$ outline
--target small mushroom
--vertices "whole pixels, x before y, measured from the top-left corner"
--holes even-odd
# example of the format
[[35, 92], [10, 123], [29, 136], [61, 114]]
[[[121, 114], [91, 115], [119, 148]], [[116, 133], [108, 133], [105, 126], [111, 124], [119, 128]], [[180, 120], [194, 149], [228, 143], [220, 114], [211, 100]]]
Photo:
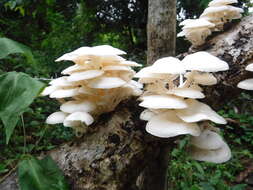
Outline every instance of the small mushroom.
[[46, 118], [46, 123], [49, 124], [56, 124], [63, 123], [65, 119], [68, 115], [67, 113], [61, 112], [55, 112], [48, 116], [47, 120]]
[[238, 83], [237, 87], [242, 89], [249, 90], [253, 90], [253, 78], [251, 79], [247, 79], [242, 81]]
[[79, 112], [77, 111], [82, 112], [91, 112], [95, 110], [96, 106], [93, 102], [86, 100], [82, 100], [84, 101], [69, 101], [65, 103], [60, 106], [60, 110], [66, 113], [70, 113]]

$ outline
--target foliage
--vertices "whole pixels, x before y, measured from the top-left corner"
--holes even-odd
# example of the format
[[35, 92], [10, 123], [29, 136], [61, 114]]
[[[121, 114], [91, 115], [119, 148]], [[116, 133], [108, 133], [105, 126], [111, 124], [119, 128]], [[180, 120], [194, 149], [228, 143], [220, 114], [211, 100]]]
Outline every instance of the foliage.
[[0, 75], [0, 87], [1, 85], [0, 96], [1, 101], [0, 104], [0, 117], [4, 125], [5, 129], [6, 139], [6, 143], [8, 143], [11, 136], [20, 116], [27, 108], [33, 101], [36, 96], [40, 93], [44, 85], [40, 82], [23, 73], [10, 72]]
[[51, 157], [45, 157], [44, 159], [40, 160], [34, 157], [30, 156], [29, 157], [23, 160], [19, 163], [18, 174], [19, 178], [19, 182], [21, 190], [46, 190], [44, 189], [53, 190], [67, 190], [69, 189], [69, 185], [67, 184], [61, 171], [57, 166], [55, 162], [53, 161]]
[[22, 44], [7, 38], [0, 38], [0, 59], [6, 58], [8, 55], [13, 54], [20, 53], [26, 56], [27, 60], [31, 63], [35, 63], [35, 61], [31, 51], [28, 47]]

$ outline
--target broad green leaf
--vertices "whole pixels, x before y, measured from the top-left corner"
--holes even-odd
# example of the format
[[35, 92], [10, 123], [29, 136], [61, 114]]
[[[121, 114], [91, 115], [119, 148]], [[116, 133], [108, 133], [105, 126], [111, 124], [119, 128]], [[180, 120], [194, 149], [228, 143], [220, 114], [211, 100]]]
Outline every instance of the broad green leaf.
[[69, 186], [64, 177], [63, 174], [51, 157], [45, 157], [44, 159], [40, 160], [34, 157], [30, 156], [30, 157], [24, 160], [19, 163], [18, 173], [20, 189], [23, 190], [69, 190]]
[[6, 58], [8, 55], [13, 54], [20, 53], [24, 55], [30, 63], [35, 63], [35, 60], [31, 51], [28, 47], [20, 43], [10, 39], [6, 38], [0, 38], [0, 59]]
[[6, 143], [8, 143], [11, 135], [19, 119], [19, 117], [27, 108], [33, 101], [36, 96], [40, 93], [44, 85], [44, 84], [32, 78], [28, 75], [24, 73], [9, 72], [4, 74], [0, 75], [0, 118], [4, 124], [6, 137]]

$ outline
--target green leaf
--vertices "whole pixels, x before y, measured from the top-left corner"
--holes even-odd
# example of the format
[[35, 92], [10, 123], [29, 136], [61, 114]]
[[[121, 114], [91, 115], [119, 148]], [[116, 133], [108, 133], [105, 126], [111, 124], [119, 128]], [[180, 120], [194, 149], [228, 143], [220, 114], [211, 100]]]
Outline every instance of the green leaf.
[[0, 59], [6, 58], [8, 55], [13, 54], [20, 53], [24, 55], [30, 63], [35, 63], [35, 60], [31, 51], [30, 48], [20, 43], [10, 39], [6, 38], [0, 38]]
[[38, 160], [37, 158], [30, 156], [30, 157], [24, 160], [19, 163], [18, 173], [20, 189], [23, 190], [69, 190], [69, 186], [64, 177], [63, 174], [51, 157], [48, 156], [41, 160]]
[[8, 144], [9, 140], [18, 121], [20, 116], [27, 108], [33, 101], [35, 97], [39, 94], [44, 86], [44, 84], [32, 78], [28, 75], [24, 73], [11, 72], [0, 75], [0, 118], [4, 124], [6, 137], [6, 143]]

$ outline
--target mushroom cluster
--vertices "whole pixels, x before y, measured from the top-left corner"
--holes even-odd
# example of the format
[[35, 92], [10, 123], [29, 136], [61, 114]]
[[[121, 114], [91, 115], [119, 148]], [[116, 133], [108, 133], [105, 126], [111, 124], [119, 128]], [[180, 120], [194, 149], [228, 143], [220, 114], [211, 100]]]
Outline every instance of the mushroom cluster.
[[[242, 81], [238, 83], [237, 87], [242, 89], [249, 90], [253, 90], [253, 78], [249, 78], [251, 79], [247, 79]], [[245, 70], [253, 72], [253, 63], [252, 63], [248, 65], [247, 66], [245, 69]]]
[[182, 31], [176, 36], [181, 37], [185, 36], [194, 46], [198, 46], [204, 44], [206, 38], [210, 35], [211, 35], [212, 31], [219, 31], [223, 30], [223, 27], [225, 23], [229, 22], [234, 19], [238, 19], [242, 17], [243, 9], [236, 7], [232, 6], [231, 4], [239, 2], [236, 0], [212, 0], [208, 5], [208, 6], [201, 15], [199, 19], [186, 19], [178, 25], [183, 26]]
[[126, 54], [125, 52], [107, 45], [101, 45], [103, 46], [87, 47], [82, 47], [64, 55], [57, 59], [56, 61], [71, 61], [76, 63], [62, 71], [63, 76], [52, 80], [42, 93], [44, 96], [49, 95], [50, 98], [56, 98], [61, 104], [60, 111], [52, 114], [47, 118], [46, 123], [51, 124], [56, 124], [63, 123], [64, 126], [68, 127], [72, 127], [78, 131], [76, 132], [82, 132], [86, 130], [85, 127], [90, 125], [94, 122], [94, 118], [103, 113], [112, 111], [118, 104], [118, 103], [132, 95], [139, 96], [142, 92], [141, 87], [143, 85], [131, 79], [135, 75], [135, 71], [130, 66], [141, 66], [134, 62], [125, 60], [124, 58], [118, 55]]
[[[203, 141], [203, 143], [209, 143], [206, 138], [202, 138], [206, 133], [207, 128], [198, 124], [198, 122], [209, 120], [218, 124], [226, 124], [226, 120], [218, 114], [207, 105], [197, 100], [205, 97], [203, 90], [200, 85], [213, 85], [217, 83], [217, 79], [210, 72], [226, 71], [229, 68], [227, 63], [208, 53], [202, 51], [186, 56], [181, 62], [179, 59], [172, 57], [167, 57], [159, 59], [151, 66], [144, 68], [137, 73], [135, 77], [139, 78], [139, 82], [145, 84], [145, 90], [140, 99], [141, 101], [140, 106], [146, 108], [140, 115], [140, 119], [148, 121], [146, 125], [146, 131], [151, 134], [158, 137], [165, 138], [186, 134], [192, 135], [193, 148], [196, 144], [195, 141]], [[199, 146], [197, 145], [195, 149], [202, 153], [204, 151], [212, 153], [214, 150], [217, 157], [220, 157], [220, 148], [223, 148], [225, 142], [219, 144], [218, 146], [212, 147]], [[193, 159], [211, 161], [200, 155], [196, 156], [196, 151], [192, 151]], [[222, 162], [228, 160], [227, 156]], [[228, 146], [225, 147], [229, 150]]]

